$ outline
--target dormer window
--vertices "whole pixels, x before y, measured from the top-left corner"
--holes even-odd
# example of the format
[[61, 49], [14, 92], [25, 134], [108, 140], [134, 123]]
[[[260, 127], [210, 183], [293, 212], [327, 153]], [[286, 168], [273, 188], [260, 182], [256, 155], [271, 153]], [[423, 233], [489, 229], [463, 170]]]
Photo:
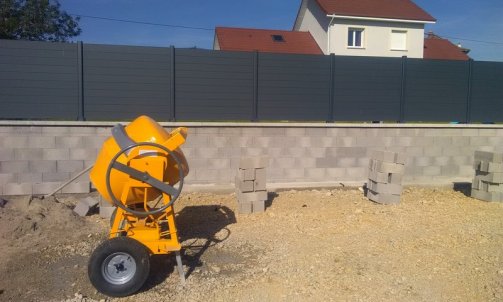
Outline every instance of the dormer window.
[[283, 35], [273, 35], [271, 36], [274, 42], [285, 42]]

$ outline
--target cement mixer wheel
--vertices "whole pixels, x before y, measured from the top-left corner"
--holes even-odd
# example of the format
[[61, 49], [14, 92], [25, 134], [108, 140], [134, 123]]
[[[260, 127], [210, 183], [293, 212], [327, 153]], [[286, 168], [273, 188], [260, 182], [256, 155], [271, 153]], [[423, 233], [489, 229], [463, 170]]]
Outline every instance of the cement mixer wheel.
[[149, 274], [150, 268], [150, 253], [146, 247], [136, 240], [128, 237], [118, 237], [107, 240], [95, 249], [90, 259], [88, 266], [88, 275], [91, 282], [98, 291], [108, 296], [115, 297], [123, 297], [128, 296], [138, 291], [144, 284]]

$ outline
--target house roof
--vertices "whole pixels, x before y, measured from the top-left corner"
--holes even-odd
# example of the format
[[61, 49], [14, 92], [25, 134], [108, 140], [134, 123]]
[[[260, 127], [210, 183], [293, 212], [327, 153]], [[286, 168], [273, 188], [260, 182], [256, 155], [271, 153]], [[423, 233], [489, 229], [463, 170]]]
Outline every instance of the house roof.
[[463, 49], [455, 45], [448, 40], [444, 39], [430, 33], [424, 41], [424, 59], [454, 60], [469, 60], [470, 58], [463, 50]]
[[393, 19], [400, 19], [433, 22], [437, 20], [410, 0], [316, 0], [323, 11], [327, 14], [331, 14], [347, 16], [367, 17]]
[[[218, 27], [216, 27], [215, 31], [215, 35], [221, 50], [236, 51], [256, 51], [265, 52], [284, 53], [307, 54], [323, 54], [317, 43], [309, 32], [274, 30]], [[281, 36], [283, 41], [275, 41], [273, 36]]]

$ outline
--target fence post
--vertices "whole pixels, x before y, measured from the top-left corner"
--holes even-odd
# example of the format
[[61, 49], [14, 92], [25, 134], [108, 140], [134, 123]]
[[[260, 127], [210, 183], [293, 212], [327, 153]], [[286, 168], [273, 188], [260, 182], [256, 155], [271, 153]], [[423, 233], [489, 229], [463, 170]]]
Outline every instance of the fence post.
[[407, 70], [407, 56], [402, 56], [401, 73], [401, 83], [400, 104], [399, 123], [403, 123], [405, 119], [405, 112], [406, 90], [406, 86], [407, 78], [406, 80]]
[[169, 106], [170, 110], [169, 117], [169, 121], [176, 121], [175, 102], [175, 75], [176, 77], [175, 70], [175, 48], [172, 44], [170, 47], [170, 78], [170, 91]]
[[472, 91], [473, 71], [473, 59], [470, 58], [468, 62], [468, 81], [467, 86], [468, 84], [467, 94], [467, 98], [466, 117], [466, 124], [472, 123], [471, 122], [471, 111], [472, 95]]
[[258, 121], [258, 80], [259, 56], [258, 51], [254, 51], [253, 56], [253, 66], [254, 70], [253, 71], [253, 91], [252, 110], [252, 114], [251, 121], [255, 122]]
[[335, 64], [335, 56], [332, 52], [330, 55], [330, 62], [329, 91], [329, 111], [327, 119], [327, 123], [333, 123], [335, 120], [334, 108], [335, 98], [335, 86], [334, 82]]
[[84, 89], [83, 58], [83, 43], [84, 42], [80, 41], [77, 44], [77, 52], [78, 82], [78, 115], [77, 119], [80, 121], [84, 121], [85, 119], [84, 106]]

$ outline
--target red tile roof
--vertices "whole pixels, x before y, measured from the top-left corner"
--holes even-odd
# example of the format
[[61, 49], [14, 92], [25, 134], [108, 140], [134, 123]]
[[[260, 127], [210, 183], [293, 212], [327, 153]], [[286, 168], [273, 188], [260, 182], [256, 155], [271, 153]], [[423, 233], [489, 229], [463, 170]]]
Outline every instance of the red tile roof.
[[439, 37], [434, 35], [429, 35], [424, 42], [424, 59], [454, 60], [468, 60], [471, 58], [461, 50], [462, 49], [452, 43], [448, 40]]
[[[236, 51], [254, 51], [280, 53], [311, 54], [323, 54], [317, 43], [309, 32], [274, 30], [252, 29], [237, 28], [217, 27], [215, 33], [221, 50]], [[272, 35], [281, 35], [285, 42], [274, 42]]]
[[437, 20], [410, 0], [316, 0], [324, 12], [328, 14], [332, 14], [348, 16], [371, 17], [377, 18], [398, 19], [425, 21], [435, 21]]

